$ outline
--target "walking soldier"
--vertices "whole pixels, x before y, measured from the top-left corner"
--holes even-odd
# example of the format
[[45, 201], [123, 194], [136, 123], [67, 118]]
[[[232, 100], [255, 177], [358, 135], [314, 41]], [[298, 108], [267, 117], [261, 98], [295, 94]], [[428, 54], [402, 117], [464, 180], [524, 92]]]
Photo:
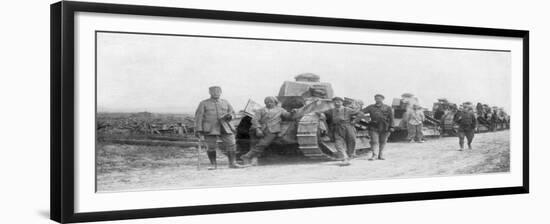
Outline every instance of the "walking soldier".
[[202, 101], [197, 108], [195, 116], [195, 129], [197, 137], [203, 138], [208, 146], [207, 154], [212, 166], [208, 169], [217, 169], [216, 154], [217, 142], [219, 138], [222, 142], [222, 150], [226, 151], [229, 161], [229, 168], [238, 168], [241, 166], [236, 163], [235, 152], [236, 154], [236, 147], [235, 138], [231, 127], [228, 122], [231, 120], [234, 115], [234, 110], [228, 101], [220, 98], [222, 91], [220, 87], [216, 86], [209, 87], [210, 98]]
[[458, 132], [457, 130], [458, 135], [460, 148], [459, 151], [462, 151], [464, 147], [464, 137], [468, 138], [467, 139], [468, 148], [472, 150], [471, 144], [473, 140], [475, 127], [477, 126], [477, 120], [474, 113], [472, 108], [472, 104], [466, 101], [462, 106], [460, 111], [456, 113], [454, 117], [454, 121], [458, 126]]
[[393, 125], [394, 124], [393, 117], [393, 112], [391, 107], [385, 104], [383, 104], [384, 96], [380, 94], [374, 95], [375, 103], [366, 107], [362, 112], [370, 115], [371, 121], [368, 126], [368, 129], [371, 140], [370, 142], [372, 150], [372, 155], [368, 160], [373, 160], [377, 159], [384, 160], [383, 151], [390, 133], [394, 130]]

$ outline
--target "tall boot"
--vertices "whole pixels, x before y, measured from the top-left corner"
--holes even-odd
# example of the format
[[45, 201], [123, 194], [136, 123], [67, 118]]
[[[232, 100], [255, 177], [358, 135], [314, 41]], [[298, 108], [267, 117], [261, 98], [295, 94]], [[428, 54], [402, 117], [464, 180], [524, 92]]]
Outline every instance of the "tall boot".
[[236, 163], [236, 152], [234, 151], [230, 151], [226, 154], [228, 155], [229, 164], [229, 168], [242, 168], [244, 167]]
[[217, 151], [207, 151], [207, 153], [211, 166], [207, 168], [209, 169], [207, 170], [213, 170], [217, 169], [217, 164], [216, 157], [217, 159], [216, 152]]

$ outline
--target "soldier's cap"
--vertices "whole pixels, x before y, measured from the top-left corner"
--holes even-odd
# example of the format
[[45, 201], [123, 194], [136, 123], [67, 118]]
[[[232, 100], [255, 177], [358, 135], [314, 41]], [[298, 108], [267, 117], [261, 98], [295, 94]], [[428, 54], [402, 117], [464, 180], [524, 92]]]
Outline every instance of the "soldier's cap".
[[377, 94], [373, 97], [380, 97], [384, 99], [385, 99], [385, 96], [381, 94]]
[[344, 102], [344, 100], [340, 97], [335, 97], [331, 99], [333, 100], [331, 101], [339, 101]]
[[219, 86], [211, 86], [210, 85], [209, 90], [220, 89], [221, 91], [221, 87]]

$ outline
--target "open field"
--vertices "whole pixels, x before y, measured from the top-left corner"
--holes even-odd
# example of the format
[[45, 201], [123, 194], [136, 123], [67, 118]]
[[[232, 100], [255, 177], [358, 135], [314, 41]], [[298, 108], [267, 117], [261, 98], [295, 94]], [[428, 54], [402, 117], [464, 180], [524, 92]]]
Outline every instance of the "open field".
[[457, 151], [458, 141], [456, 137], [430, 139], [425, 143], [388, 143], [385, 152], [386, 160], [369, 161], [362, 157], [354, 159], [351, 166], [341, 167], [335, 162], [312, 161], [300, 156], [280, 156], [274, 155], [266, 156], [260, 159], [260, 166], [243, 169], [227, 169], [227, 158], [222, 153], [218, 153], [219, 169], [214, 171], [206, 170], [208, 160], [205, 153], [201, 153], [201, 169], [197, 171], [197, 149], [192, 147], [186, 148], [155, 146], [140, 146], [97, 143], [97, 192], [170, 189], [187, 188], [274, 184], [310, 182], [338, 181], [388, 178], [401, 178], [457, 175], [502, 172], [509, 172], [509, 130], [504, 131], [476, 134], [472, 150]]

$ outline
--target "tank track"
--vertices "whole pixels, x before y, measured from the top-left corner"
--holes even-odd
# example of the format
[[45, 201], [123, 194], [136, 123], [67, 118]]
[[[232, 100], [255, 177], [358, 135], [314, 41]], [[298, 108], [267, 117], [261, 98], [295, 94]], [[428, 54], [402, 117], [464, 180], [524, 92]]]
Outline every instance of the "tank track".
[[318, 160], [339, 160], [337, 153], [331, 153], [328, 146], [323, 141], [319, 139], [319, 125], [320, 121], [318, 116], [314, 114], [307, 114], [302, 117], [298, 122], [297, 135], [298, 147], [302, 154], [307, 157], [311, 159]]

